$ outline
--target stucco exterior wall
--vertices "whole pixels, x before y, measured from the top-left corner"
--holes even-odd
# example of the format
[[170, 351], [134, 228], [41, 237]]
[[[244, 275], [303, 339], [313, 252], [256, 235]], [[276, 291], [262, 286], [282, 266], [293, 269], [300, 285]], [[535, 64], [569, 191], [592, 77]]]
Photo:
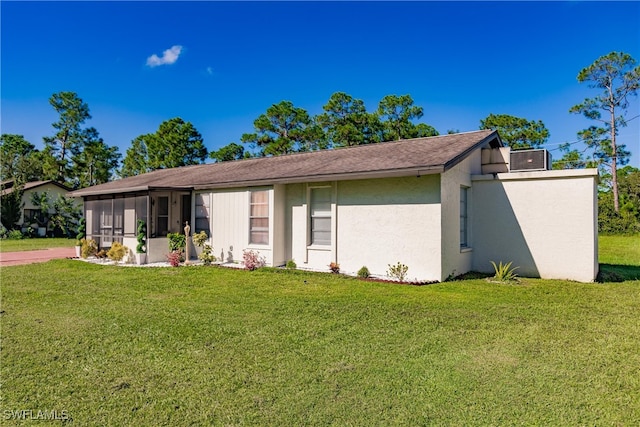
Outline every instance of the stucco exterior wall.
[[441, 244], [440, 175], [427, 175], [419, 177], [343, 181], [338, 183], [337, 200], [337, 259], [342, 271], [355, 274], [362, 266], [366, 266], [373, 275], [386, 276], [389, 264], [395, 265], [398, 261], [408, 266], [407, 279], [412, 280], [441, 280]]
[[481, 150], [477, 150], [451, 169], [442, 174], [441, 182], [442, 226], [442, 275], [438, 280], [444, 280], [450, 275], [455, 276], [472, 270], [473, 232], [473, 226], [469, 223], [468, 232], [468, 247], [461, 249], [460, 236], [460, 190], [462, 186], [468, 188], [468, 213], [472, 209], [474, 197], [471, 181], [472, 174], [478, 174], [481, 170]]
[[[329, 271], [328, 264], [334, 261], [339, 263], [342, 272], [354, 274], [363, 266], [367, 267], [373, 275], [386, 276], [389, 264], [400, 262], [409, 267], [408, 278], [420, 280], [441, 280], [440, 193], [440, 175], [428, 175], [420, 177], [356, 180], [329, 183], [293, 184], [286, 186], [285, 250], [287, 259], [293, 259], [299, 267], [322, 271]], [[331, 185], [333, 189], [332, 218], [332, 244], [321, 248], [309, 245], [309, 211], [308, 207], [309, 187]]]
[[585, 282], [593, 281], [598, 273], [597, 220], [597, 170], [582, 170], [578, 171], [552, 171], [497, 174], [495, 178], [490, 175], [472, 177], [474, 201], [472, 212], [473, 236], [473, 270], [493, 273], [491, 262], [511, 262], [520, 268], [516, 271], [519, 275], [555, 279], [567, 279]]

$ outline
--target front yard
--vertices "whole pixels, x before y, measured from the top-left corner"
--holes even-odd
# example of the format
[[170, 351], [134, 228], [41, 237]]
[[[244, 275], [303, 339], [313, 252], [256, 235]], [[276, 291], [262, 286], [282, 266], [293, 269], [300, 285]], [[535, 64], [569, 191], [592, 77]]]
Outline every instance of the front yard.
[[46, 410], [79, 425], [356, 425], [637, 425], [640, 421], [640, 280], [599, 284], [527, 279], [518, 284], [497, 284], [477, 279], [418, 287], [367, 282], [335, 275], [278, 270], [243, 271], [211, 267], [167, 268], [125, 268], [62, 260], [44, 264], [2, 268], [2, 340], [0, 417], [9, 424], [27, 410], [26, 419]]

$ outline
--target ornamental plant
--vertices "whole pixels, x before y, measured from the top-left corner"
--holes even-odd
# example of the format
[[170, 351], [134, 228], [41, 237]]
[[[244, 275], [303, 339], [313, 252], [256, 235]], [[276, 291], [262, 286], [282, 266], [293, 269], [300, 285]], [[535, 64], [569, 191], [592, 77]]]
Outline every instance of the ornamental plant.
[[330, 269], [332, 273], [337, 274], [341, 273], [340, 272], [340, 266], [338, 263], [332, 262], [331, 262], [329, 266], [329, 270]]
[[120, 262], [124, 257], [128, 251], [128, 248], [122, 244], [118, 242], [113, 242], [111, 248], [107, 252], [107, 257], [112, 260], [116, 262]]
[[246, 269], [252, 271], [265, 266], [266, 262], [265, 258], [263, 257], [257, 252], [253, 250], [243, 250], [243, 261]]
[[80, 217], [78, 224], [78, 228], [76, 238], [76, 246], [82, 246], [82, 242], [85, 238], [86, 228], [86, 221], [84, 217], [82, 217], [81, 219]]
[[395, 265], [388, 264], [388, 276], [389, 276], [398, 280], [403, 283], [405, 280], [408, 269], [408, 266], [405, 265], [399, 262]]
[[84, 260], [91, 256], [95, 256], [96, 255], [98, 251], [98, 247], [96, 241], [93, 239], [89, 239], [83, 238], [81, 241], [81, 256]]
[[180, 265], [181, 253], [177, 251], [173, 251], [168, 254], [167, 255], [167, 259], [171, 266], [173, 267], [177, 267]]
[[213, 255], [213, 249], [211, 245], [207, 244], [208, 236], [206, 232], [203, 229], [202, 231], [193, 235], [192, 240], [195, 245], [203, 248], [202, 252], [198, 255], [198, 259], [200, 259], [206, 265], [210, 265], [218, 259]]
[[287, 261], [286, 265], [286, 269], [296, 269], [297, 267], [297, 265], [293, 259], [288, 261]]
[[497, 266], [495, 262], [490, 261], [494, 268], [495, 272], [494, 279], [498, 281], [505, 282], [510, 281], [517, 280], [517, 276], [514, 271], [520, 267], [511, 267], [512, 262], [503, 265], [501, 260]]
[[147, 231], [146, 222], [140, 218], [137, 222], [137, 241], [136, 252], [141, 254], [146, 253], [146, 241]]
[[365, 266], [364, 266], [360, 268], [357, 273], [357, 277], [361, 278], [365, 278], [365, 279], [370, 277], [370, 273], [368, 268]]

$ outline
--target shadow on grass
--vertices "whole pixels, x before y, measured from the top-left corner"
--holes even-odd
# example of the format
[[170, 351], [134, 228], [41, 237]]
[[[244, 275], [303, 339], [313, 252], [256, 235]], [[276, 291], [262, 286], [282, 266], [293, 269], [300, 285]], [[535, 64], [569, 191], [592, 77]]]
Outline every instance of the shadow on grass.
[[601, 283], [608, 282], [621, 282], [629, 280], [640, 280], [640, 266], [610, 264], [600, 264], [600, 270], [596, 280]]

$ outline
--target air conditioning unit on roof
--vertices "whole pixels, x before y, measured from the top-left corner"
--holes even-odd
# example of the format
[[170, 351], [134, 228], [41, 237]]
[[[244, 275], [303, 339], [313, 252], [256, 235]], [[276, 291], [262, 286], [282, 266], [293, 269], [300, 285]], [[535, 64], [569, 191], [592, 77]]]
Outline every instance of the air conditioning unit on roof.
[[519, 150], [510, 152], [510, 172], [533, 171], [550, 170], [552, 165], [551, 160], [551, 154], [545, 149], [532, 149], [528, 150]]

